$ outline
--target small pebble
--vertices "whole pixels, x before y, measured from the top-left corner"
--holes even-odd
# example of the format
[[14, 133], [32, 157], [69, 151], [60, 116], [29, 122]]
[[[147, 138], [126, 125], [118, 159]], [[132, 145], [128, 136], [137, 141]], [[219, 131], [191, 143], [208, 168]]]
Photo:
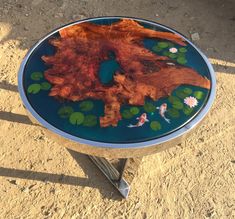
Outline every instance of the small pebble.
[[29, 193], [30, 189], [29, 191], [29, 188], [22, 188], [22, 192]]
[[75, 20], [79, 17], [77, 15], [73, 15], [72, 18], [74, 20]]
[[80, 15], [73, 15], [72, 18], [74, 20], [84, 19], [86, 16], [82, 14]]
[[57, 14], [59, 18], [60, 16], [62, 18], [64, 16], [63, 13], [61, 13], [61, 12]]
[[199, 41], [200, 39], [199, 33], [195, 32], [197, 33], [192, 33], [191, 36], [192, 41]]
[[18, 8], [22, 8], [22, 5], [21, 4], [17, 4], [16, 7]]
[[49, 192], [53, 194], [55, 194], [55, 189], [54, 188], [50, 188]]
[[61, 7], [61, 9], [65, 9], [67, 7], [67, 3], [68, 2], [64, 1]]
[[204, 142], [204, 138], [199, 138], [200, 143], [201, 142]]
[[44, 0], [33, 0], [31, 4], [33, 5], [31, 6], [36, 6], [42, 2]]
[[28, 187], [29, 190], [35, 186], [37, 184], [33, 184]]
[[203, 155], [204, 154], [200, 151], [195, 155], [198, 157]]
[[207, 47], [207, 51], [217, 52], [216, 48], [213, 47], [209, 47], [208, 49]]
[[11, 184], [16, 185], [17, 185], [16, 180], [8, 180]]
[[32, 169], [33, 168], [33, 164], [31, 162], [29, 165], [29, 169]]

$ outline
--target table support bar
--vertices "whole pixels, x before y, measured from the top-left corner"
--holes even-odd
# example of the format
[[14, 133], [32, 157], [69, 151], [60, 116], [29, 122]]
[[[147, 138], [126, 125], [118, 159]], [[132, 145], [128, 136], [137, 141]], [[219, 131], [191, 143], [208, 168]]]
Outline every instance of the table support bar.
[[93, 162], [101, 171], [114, 186], [121, 194], [124, 198], [127, 198], [129, 194], [130, 190], [130, 184], [134, 178], [135, 174], [138, 169], [139, 165], [141, 162], [142, 158], [134, 158], [122, 159], [118, 159], [118, 162], [119, 168], [117, 168], [112, 164], [112, 160], [108, 160], [104, 158], [88, 155], [89, 157]]

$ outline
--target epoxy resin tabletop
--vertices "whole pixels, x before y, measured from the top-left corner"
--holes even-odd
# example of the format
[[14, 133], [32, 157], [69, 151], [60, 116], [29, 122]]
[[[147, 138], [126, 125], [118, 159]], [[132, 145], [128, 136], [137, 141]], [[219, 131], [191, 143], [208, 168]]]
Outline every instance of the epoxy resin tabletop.
[[183, 134], [184, 127], [190, 124], [196, 123], [203, 118], [208, 111], [214, 98], [215, 82], [213, 69], [203, 54], [190, 42], [180, 34], [171, 29], [159, 24], [140, 19], [120, 17], [101, 17], [75, 22], [58, 29], [51, 33], [36, 44], [29, 52], [22, 64], [19, 76], [19, 87], [21, 96], [26, 107], [43, 126], [71, 140], [95, 146], [105, 146], [117, 148], [128, 147], [140, 147], [164, 141]]

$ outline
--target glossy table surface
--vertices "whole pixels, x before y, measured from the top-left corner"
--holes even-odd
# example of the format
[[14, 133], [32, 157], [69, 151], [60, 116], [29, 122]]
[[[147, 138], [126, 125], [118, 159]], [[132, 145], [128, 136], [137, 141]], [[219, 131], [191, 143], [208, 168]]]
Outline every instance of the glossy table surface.
[[26, 108], [35, 119], [43, 126], [66, 139], [82, 144], [98, 148], [129, 149], [144, 148], [170, 141], [185, 134], [201, 121], [209, 111], [215, 96], [215, 78], [213, 69], [205, 56], [186, 38], [172, 29], [156, 23], [136, 18], [116, 17], [101, 17], [78, 21], [64, 26], [50, 33], [42, 39], [28, 52], [20, 68], [18, 82], [20, 94]]

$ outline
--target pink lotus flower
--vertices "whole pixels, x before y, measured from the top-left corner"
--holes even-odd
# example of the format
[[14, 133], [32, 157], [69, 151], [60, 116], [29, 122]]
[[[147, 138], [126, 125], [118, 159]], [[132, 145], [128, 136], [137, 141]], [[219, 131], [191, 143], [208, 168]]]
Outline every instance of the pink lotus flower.
[[186, 97], [184, 100], [184, 103], [191, 108], [192, 108], [198, 105], [198, 101], [195, 97], [189, 96], [190, 97]]

